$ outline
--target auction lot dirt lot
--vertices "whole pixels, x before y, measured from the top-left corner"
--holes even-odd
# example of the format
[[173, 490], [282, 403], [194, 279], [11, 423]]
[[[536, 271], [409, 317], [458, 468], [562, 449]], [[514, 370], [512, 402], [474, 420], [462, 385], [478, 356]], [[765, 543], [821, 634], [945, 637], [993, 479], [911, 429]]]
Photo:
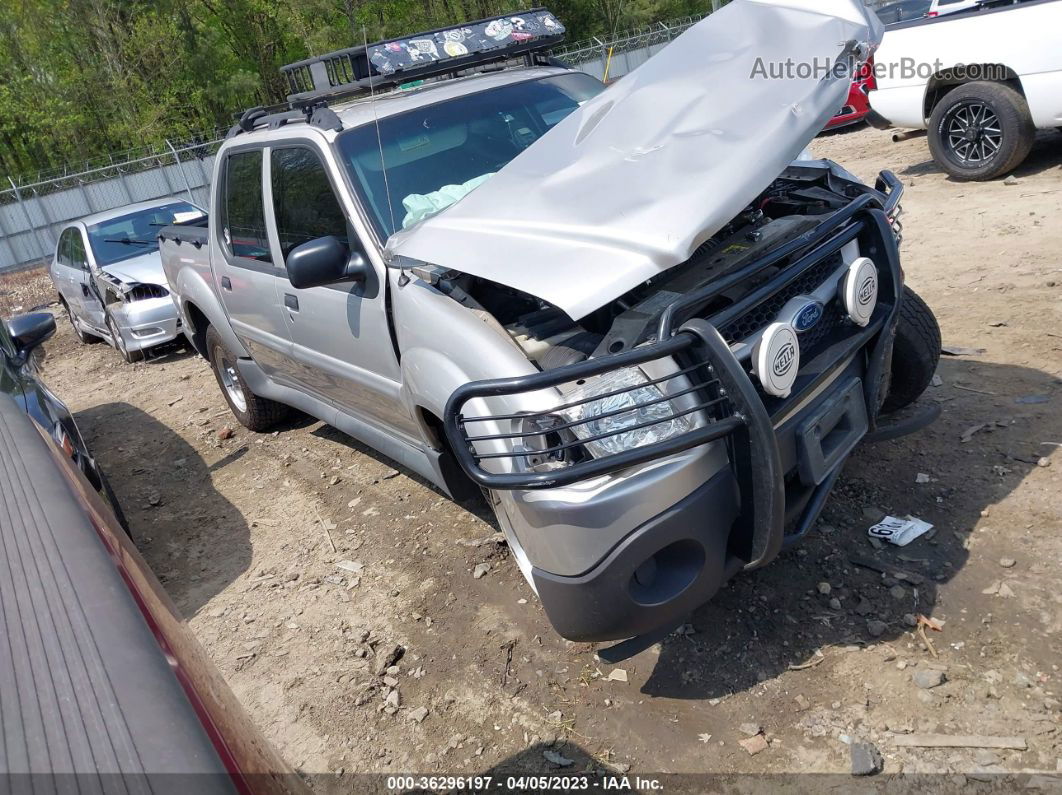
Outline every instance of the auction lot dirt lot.
[[[593, 646], [567, 643], [554, 634], [486, 512], [462, 509], [409, 473], [327, 426], [302, 418], [271, 434], [255, 435], [234, 424], [205, 361], [175, 350], [130, 367], [105, 345], [79, 346], [65, 321], [47, 349], [44, 377], [71, 408], [124, 505], [140, 548], [254, 719], [294, 767], [305, 773], [575, 771], [604, 766], [626, 772], [848, 772], [851, 741], [871, 741], [884, 756], [884, 772], [942, 773], [950, 786], [990, 779], [994, 774], [1062, 771], [1062, 452], [1062, 136], [1046, 136], [1009, 183], [965, 184], [949, 180], [930, 161], [924, 139], [892, 144], [887, 134], [868, 128], [821, 137], [812, 147], [868, 179], [887, 166], [906, 182], [903, 254], [908, 283], [935, 307], [946, 344], [984, 352], [944, 358], [925, 399], [942, 404], [942, 419], [921, 434], [857, 450], [812, 537], [761, 571], [738, 578], [665, 642], [614, 668], [595, 660]], [[883, 513], [920, 516], [936, 527], [907, 547], [873, 547], [866, 530]], [[1022, 738], [1027, 750], [905, 747], [901, 744], [924, 733]], [[921, 613], [944, 627], [929, 633], [935, 657], [909, 622]], [[395, 668], [378, 673], [396, 644], [404, 650]]]

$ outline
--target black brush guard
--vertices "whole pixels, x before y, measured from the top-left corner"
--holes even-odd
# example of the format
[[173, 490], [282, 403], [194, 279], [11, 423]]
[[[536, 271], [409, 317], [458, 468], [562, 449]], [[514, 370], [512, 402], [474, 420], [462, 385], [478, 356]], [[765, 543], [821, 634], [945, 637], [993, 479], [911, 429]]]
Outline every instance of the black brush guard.
[[[868, 190], [808, 232], [703, 289], [687, 294], [667, 307], [660, 320], [656, 341], [624, 352], [533, 375], [469, 383], [457, 389], [446, 404], [444, 427], [449, 444], [463, 470], [477, 483], [487, 488], [527, 490], [555, 488], [622, 470], [725, 438], [741, 495], [740, 528], [747, 542], [742, 555], [750, 569], [771, 560], [784, 545], [785, 482], [771, 415], [752, 379], [717, 329], [782, 291], [815, 265], [861, 235], [868, 235], [883, 245], [871, 247], [880, 272], [892, 289], [891, 299], [867, 327], [836, 348], [867, 349], [865, 396], [872, 429], [888, 369], [902, 279], [893, 232], [894, 214], [903, 189], [898, 179], [888, 171], [881, 173], [875, 190]], [[545, 437], [546, 430], [483, 433], [475, 430], [484, 423], [544, 419], [584, 403], [613, 398], [649, 385], [657, 386], [665, 397], [550, 427], [549, 432], [569, 431], [578, 426], [690, 394], [695, 395], [694, 405], [683, 408], [672, 405], [672, 415], [601, 434], [548, 444], [544, 449], [481, 453], [475, 449], [476, 442], [520, 442], [527, 437]], [[555, 406], [545, 411], [504, 415], [465, 415], [462, 410], [470, 400], [549, 390], [603, 374], [668, 358], [677, 363], [677, 371], [647, 382]], [[707, 421], [693, 430], [655, 443], [545, 471], [532, 470], [530, 460], [573, 451], [588, 443], [697, 413]], [[789, 259], [791, 263], [739, 301], [707, 319], [692, 317], [721, 293]], [[824, 480], [808, 507], [801, 525], [788, 537], [803, 535], [814, 521], [837, 472]], [[513, 462], [513, 472], [489, 472], [481, 463], [503, 458]], [[686, 378], [677, 392], [666, 393], [666, 382]], [[810, 391], [814, 384], [797, 385], [801, 394]]]

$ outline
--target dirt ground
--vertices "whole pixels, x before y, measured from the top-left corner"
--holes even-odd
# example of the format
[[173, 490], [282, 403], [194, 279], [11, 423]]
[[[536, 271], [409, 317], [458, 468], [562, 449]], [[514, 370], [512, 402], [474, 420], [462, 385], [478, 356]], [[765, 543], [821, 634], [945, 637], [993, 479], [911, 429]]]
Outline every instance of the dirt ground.
[[[1062, 136], [1046, 136], [1012, 180], [970, 185], [949, 180], [930, 161], [924, 139], [893, 144], [887, 134], [867, 128], [820, 137], [812, 147], [868, 179], [888, 166], [906, 182], [903, 255], [907, 278], [938, 313], [946, 344], [984, 351], [945, 358], [925, 399], [942, 404], [942, 419], [918, 435], [857, 450], [812, 537], [761, 571], [739, 577], [665, 642], [614, 668], [596, 660], [593, 646], [568, 643], [556, 636], [488, 518], [454, 505], [424, 482], [327, 426], [304, 419], [262, 436], [235, 426], [205, 361], [175, 350], [130, 367], [105, 345], [79, 346], [66, 323], [48, 347], [44, 378], [69, 405], [115, 487], [146, 556], [260, 728], [299, 771], [472, 773], [504, 769], [573, 772], [599, 766], [635, 773], [849, 772], [851, 742], [869, 741], [884, 755], [884, 772], [937, 773], [954, 786], [1011, 771], [1028, 784], [1032, 771], [1062, 772], [1062, 588], [1062, 253]], [[866, 530], [883, 512], [922, 517], [935, 529], [907, 547], [874, 547]], [[924, 733], [1021, 737], [1027, 750], [903, 747], [904, 738]], [[930, 651], [909, 623], [919, 613], [941, 622]], [[738, 743], [761, 729], [764, 749], [753, 755]], [[396, 645], [405, 651], [392, 669], [376, 674]], [[490, 564], [486, 576], [472, 577], [479, 563]]]

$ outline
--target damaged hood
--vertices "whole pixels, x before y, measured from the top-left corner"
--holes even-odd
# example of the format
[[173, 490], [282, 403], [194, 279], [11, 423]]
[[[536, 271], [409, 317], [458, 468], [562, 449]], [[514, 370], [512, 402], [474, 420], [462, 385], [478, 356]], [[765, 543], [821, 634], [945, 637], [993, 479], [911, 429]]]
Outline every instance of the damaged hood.
[[162, 265], [160, 253], [156, 250], [144, 254], [101, 267], [103, 272], [127, 284], [153, 284], [167, 286], [167, 279]]
[[552, 303], [576, 320], [684, 260], [763, 191], [799, 153], [846, 101], [852, 72], [832, 69], [835, 64], [861, 60], [881, 41], [882, 25], [860, 0], [735, 0], [689, 29], [639, 68], [582, 105], [483, 184], [443, 212], [391, 237], [388, 253], [413, 258], [513, 287]]

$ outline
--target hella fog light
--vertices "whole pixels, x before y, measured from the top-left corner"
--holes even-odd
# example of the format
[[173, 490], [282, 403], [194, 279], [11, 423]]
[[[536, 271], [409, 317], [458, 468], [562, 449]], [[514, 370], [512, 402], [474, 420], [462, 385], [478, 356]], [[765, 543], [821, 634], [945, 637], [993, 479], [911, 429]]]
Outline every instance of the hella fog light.
[[873, 261], [865, 257], [858, 257], [850, 264], [842, 286], [844, 307], [853, 323], [862, 327], [868, 324], [876, 306], [878, 294], [878, 276], [877, 269]]
[[131, 330], [134, 337], [143, 338], [161, 334], [163, 330], [161, 328], [153, 327], [146, 327], [148, 328], [135, 329]]
[[753, 358], [753, 369], [766, 393], [779, 397], [787, 397], [790, 393], [800, 367], [800, 357], [799, 344], [796, 332], [791, 324], [777, 322], [768, 325], [754, 351]]
[[694, 418], [688, 414], [679, 416], [671, 401], [663, 399], [664, 395], [656, 384], [651, 384], [641, 368], [633, 367], [607, 373], [590, 380], [579, 388], [564, 394], [565, 404], [580, 403], [557, 412], [569, 422], [579, 421], [571, 430], [591, 455], [598, 458], [657, 443], [687, 432], [696, 426]]

